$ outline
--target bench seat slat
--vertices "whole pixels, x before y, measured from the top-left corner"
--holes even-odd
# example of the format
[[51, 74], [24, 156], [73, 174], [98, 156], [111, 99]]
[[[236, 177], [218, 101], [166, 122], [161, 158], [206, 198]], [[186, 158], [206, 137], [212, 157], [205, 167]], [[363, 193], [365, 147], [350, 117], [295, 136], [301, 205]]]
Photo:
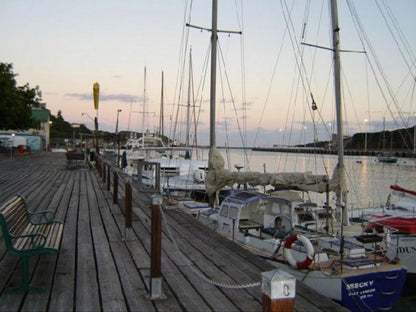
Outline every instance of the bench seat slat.
[[[39, 225], [34, 225], [32, 224], [24, 231], [23, 235], [38, 234], [43, 234], [46, 238], [45, 244], [42, 248], [48, 248], [59, 249], [62, 235], [63, 233], [63, 223], [59, 222], [50, 222], [52, 223], [47, 223]], [[14, 248], [18, 250], [29, 250], [33, 248], [31, 245], [32, 239], [31, 237], [24, 237], [15, 239]], [[36, 237], [35, 242], [40, 244], [42, 239], [41, 238], [37, 239]]]

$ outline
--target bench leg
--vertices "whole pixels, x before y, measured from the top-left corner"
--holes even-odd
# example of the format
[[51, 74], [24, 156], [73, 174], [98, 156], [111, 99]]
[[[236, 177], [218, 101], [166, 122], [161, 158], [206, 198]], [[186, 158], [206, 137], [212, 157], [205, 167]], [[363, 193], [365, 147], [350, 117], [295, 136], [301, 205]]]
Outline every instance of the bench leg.
[[44, 291], [45, 289], [43, 288], [31, 286], [29, 283], [29, 271], [28, 267], [29, 257], [26, 256], [21, 258], [22, 264], [23, 284], [21, 286], [13, 287], [6, 289], [6, 292], [23, 291]]

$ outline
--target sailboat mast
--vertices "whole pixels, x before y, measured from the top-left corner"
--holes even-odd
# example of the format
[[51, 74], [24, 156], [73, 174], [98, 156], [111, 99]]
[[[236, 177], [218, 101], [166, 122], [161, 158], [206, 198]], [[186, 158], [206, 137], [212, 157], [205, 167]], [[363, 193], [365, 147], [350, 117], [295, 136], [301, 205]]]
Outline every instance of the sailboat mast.
[[161, 101], [160, 110], [159, 129], [160, 135], [163, 139], [164, 133], [164, 73], [162, 70], [161, 81]]
[[142, 123], [142, 147], [144, 147], [144, 140], [145, 122], [146, 104], [146, 65], [144, 68], [144, 82], [143, 99], [143, 106]]
[[332, 30], [334, 75], [335, 99], [336, 107], [337, 129], [338, 164], [337, 167], [338, 181], [339, 181], [336, 193], [337, 195], [337, 206], [340, 210], [344, 206], [342, 217], [344, 224], [348, 224], [348, 216], [345, 185], [344, 152], [342, 113], [341, 88], [341, 77], [340, 73], [341, 69], [340, 58], [339, 35], [339, 29], [337, 2], [336, 0], [331, 0], [331, 8]]
[[216, 69], [217, 47], [217, 0], [212, 0], [212, 19], [211, 42], [211, 68], [210, 91], [210, 148], [215, 147], [216, 145], [215, 123], [216, 111], [215, 103], [216, 101]]
[[383, 155], [385, 152], [385, 117], [383, 117], [383, 143], [382, 141]]
[[189, 69], [188, 86], [188, 97], [187, 101], [186, 120], [186, 144], [185, 142], [186, 147], [189, 147], [190, 127], [190, 117], [191, 97], [191, 82], [192, 76], [191, 78], [192, 70], [192, 49], [190, 49]]

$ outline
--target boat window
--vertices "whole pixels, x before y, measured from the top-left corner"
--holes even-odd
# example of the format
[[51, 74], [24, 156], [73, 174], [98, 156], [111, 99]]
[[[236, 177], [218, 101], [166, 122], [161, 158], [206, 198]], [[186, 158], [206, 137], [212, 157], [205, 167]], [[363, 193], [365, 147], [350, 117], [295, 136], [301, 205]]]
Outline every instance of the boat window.
[[291, 211], [289, 206], [285, 205], [281, 205], [280, 209], [281, 211], [280, 213], [284, 215], [290, 215]]
[[314, 217], [313, 217], [312, 213], [306, 212], [308, 213], [299, 213], [298, 216], [300, 222], [305, 221], [314, 221]]
[[321, 212], [319, 214], [318, 212], [318, 216], [320, 219], [331, 218], [332, 218], [332, 214], [331, 213]]
[[220, 211], [220, 215], [223, 217], [228, 217], [228, 214], [229, 206], [226, 205], [222, 206], [222, 207]]
[[237, 208], [235, 207], [230, 207], [229, 210], [229, 218], [234, 219], [234, 220], [237, 219]]
[[273, 203], [272, 208], [272, 213], [277, 214], [281, 214], [281, 212], [280, 205], [277, 203]]

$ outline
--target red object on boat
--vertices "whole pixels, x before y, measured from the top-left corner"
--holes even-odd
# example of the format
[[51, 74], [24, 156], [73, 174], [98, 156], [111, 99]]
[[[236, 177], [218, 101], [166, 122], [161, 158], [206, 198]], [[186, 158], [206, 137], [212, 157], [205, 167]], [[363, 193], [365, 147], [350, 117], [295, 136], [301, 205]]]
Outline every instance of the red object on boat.
[[394, 191], [401, 192], [416, 196], [416, 191], [409, 190], [396, 185], [390, 185], [390, 188]]
[[388, 226], [397, 230], [401, 233], [406, 234], [416, 234], [416, 218], [393, 217], [377, 216], [372, 216], [369, 221], [378, 225]]

